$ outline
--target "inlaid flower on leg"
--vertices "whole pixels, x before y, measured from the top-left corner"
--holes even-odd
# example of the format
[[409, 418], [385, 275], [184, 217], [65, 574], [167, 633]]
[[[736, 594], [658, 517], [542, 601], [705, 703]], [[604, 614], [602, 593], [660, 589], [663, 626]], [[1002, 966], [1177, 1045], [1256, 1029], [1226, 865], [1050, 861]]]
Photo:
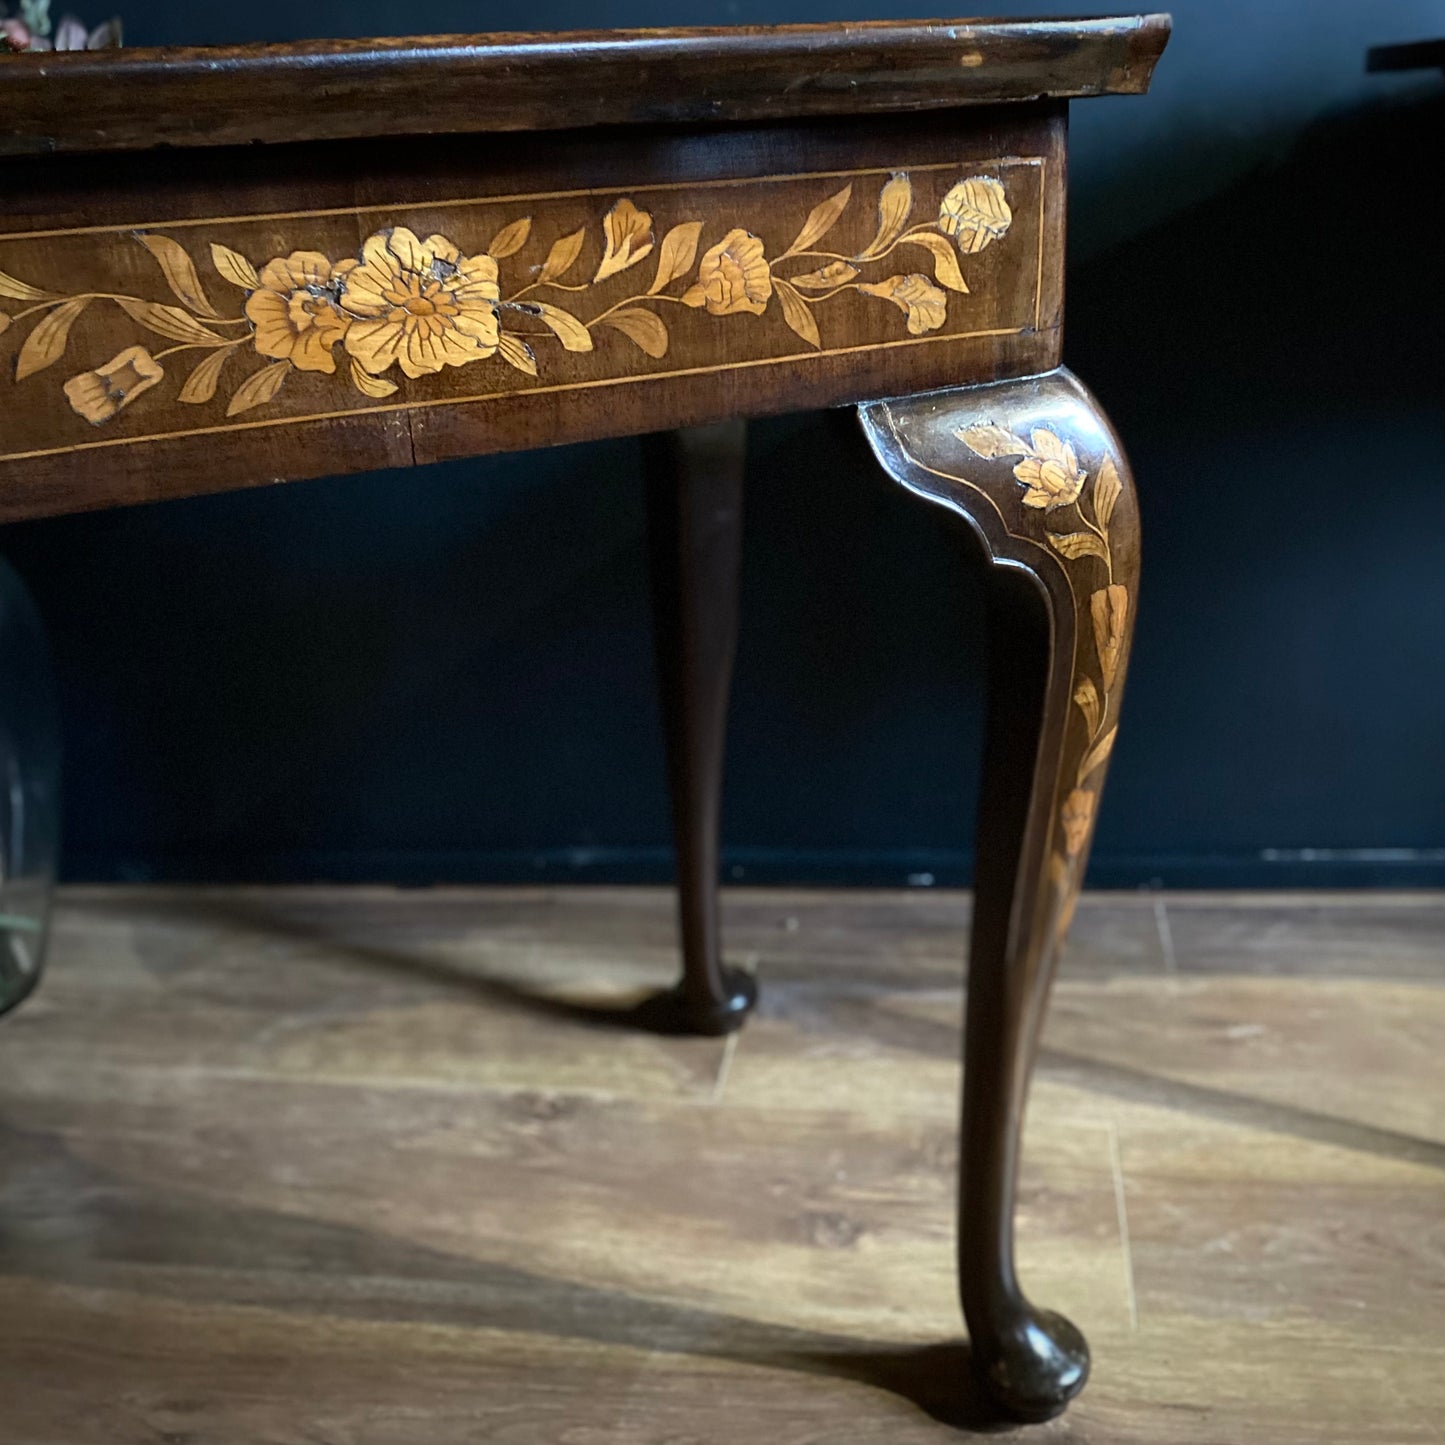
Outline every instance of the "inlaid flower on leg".
[[[1122, 454], [1096, 403], [1063, 369], [1039, 376], [865, 406], [865, 429], [883, 466], [909, 490], [965, 516], [997, 569], [990, 578], [990, 694], [986, 773], [980, 809], [967, 1015], [959, 1251], [960, 1297], [969, 1326], [972, 1361], [991, 1401], [1015, 1418], [1038, 1421], [1057, 1413], [1085, 1385], [1089, 1349], [1075, 1326], [1025, 1295], [1013, 1259], [1016, 1175], [1027, 1087], [1053, 977], [1076, 904], [1117, 732], [1139, 565], [1137, 508]], [[989, 195], [960, 193], [957, 204], [987, 222]]]

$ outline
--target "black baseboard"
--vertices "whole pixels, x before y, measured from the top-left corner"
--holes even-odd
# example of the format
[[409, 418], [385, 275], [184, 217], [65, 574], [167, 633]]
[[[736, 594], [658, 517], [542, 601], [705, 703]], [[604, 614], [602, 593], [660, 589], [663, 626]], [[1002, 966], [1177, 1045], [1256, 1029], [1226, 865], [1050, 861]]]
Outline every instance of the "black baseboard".
[[[671, 850], [659, 847], [611, 847], [505, 851], [333, 852], [320, 851], [170, 856], [130, 860], [98, 855], [66, 856], [64, 881], [80, 883], [386, 883], [414, 887], [442, 884], [661, 884], [672, 880]], [[1090, 862], [1088, 888], [1256, 889], [1445, 888], [1445, 848], [1402, 849], [1268, 849], [1250, 853], [1167, 855], [1099, 854]], [[739, 847], [723, 850], [723, 881], [735, 885], [815, 887], [963, 887], [971, 877], [972, 855], [960, 850], [793, 850]]]

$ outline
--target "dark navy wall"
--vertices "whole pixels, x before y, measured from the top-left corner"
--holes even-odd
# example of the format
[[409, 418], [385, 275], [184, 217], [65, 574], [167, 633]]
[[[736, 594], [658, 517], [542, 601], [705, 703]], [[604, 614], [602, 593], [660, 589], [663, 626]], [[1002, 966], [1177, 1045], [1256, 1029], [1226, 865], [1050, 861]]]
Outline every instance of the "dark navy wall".
[[[1445, 439], [1440, 242], [1427, 196], [1440, 188], [1440, 78], [1364, 75], [1366, 47], [1440, 32], [1438, 0], [1367, 6], [1344, 0], [1183, 0], [1153, 95], [1075, 107], [1068, 361], [1097, 391], [1129, 442], [1143, 491], [1146, 571], [1130, 694], [1091, 877], [1102, 885], [1445, 883]], [[616, 442], [27, 524], [0, 537], [51, 624], [66, 717], [68, 874], [73, 877], [474, 879], [662, 877], [667, 821], [652, 684], [636, 443]], [[744, 622], [733, 713], [724, 831], [732, 876], [766, 880], [957, 881], [966, 876], [980, 720], [978, 580], [956, 528], [876, 475], [848, 412], [758, 423], [752, 434]], [[910, 13], [894, 0], [824, 5], [755, 0], [710, 7], [646, 0], [290, 4], [206, 7], [136, 0], [124, 9], [132, 43], [280, 39], [302, 35], [813, 19]], [[993, 1], [997, 13], [1025, 15], [1058, 9]]]

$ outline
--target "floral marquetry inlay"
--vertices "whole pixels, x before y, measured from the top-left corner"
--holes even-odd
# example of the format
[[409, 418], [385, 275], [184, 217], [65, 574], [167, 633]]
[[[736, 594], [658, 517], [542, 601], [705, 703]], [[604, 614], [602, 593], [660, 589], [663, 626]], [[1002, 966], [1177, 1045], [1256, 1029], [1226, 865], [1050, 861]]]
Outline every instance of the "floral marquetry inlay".
[[1094, 646], [1095, 670], [1076, 669], [1072, 697], [1082, 717], [1086, 735], [1058, 816], [1058, 845], [1050, 860], [1050, 874], [1062, 904], [1058, 924], [1059, 934], [1068, 930], [1077, 896], [1082, 858], [1093, 826], [1102, 769], [1111, 754], [1117, 733], [1117, 683], [1128, 635], [1129, 588], [1114, 581], [1114, 556], [1110, 528], [1123, 486], [1116, 462], [1106, 453], [1092, 473], [1084, 466], [1074, 444], [1047, 427], [1034, 428], [1025, 436], [989, 422], [960, 429], [954, 435], [978, 456], [987, 460], [1019, 458], [1012, 470], [1024, 507], [1045, 513], [1043, 540], [1069, 564], [1071, 582], [1088, 567], [1096, 571], [1087, 599]]
[[[644, 192], [599, 199], [591, 222], [564, 230], [541, 209], [479, 201], [500, 222], [477, 238], [474, 227], [398, 223], [377, 226], [354, 254], [338, 254], [300, 217], [280, 229], [292, 245], [267, 254], [215, 222], [94, 235], [96, 272], [143, 273], [115, 248], [143, 246], [154, 264], [152, 294], [94, 284], [63, 290], [6, 262], [0, 273], [0, 337], [12, 332], [13, 368], [0, 385], [5, 408], [22, 406], [26, 390], [79, 353], [58, 384], [74, 414], [103, 428], [131, 406], [180, 413], [214, 403], [228, 416], [286, 416], [289, 383], [305, 373], [325, 380], [343, 409], [346, 396], [404, 406], [415, 383], [455, 368], [492, 368], [514, 388], [665, 373], [682, 315], [695, 314], [716, 332], [714, 355], [699, 355], [694, 327], [686, 363], [744, 357], [730, 329], [758, 327], [778, 360], [940, 334], [968, 335], [967, 315], [998, 301], [976, 291], [979, 253], [1008, 240], [1018, 205], [1036, 202], [1041, 182], [1018, 172], [1034, 163], [1010, 161], [990, 173], [933, 174], [924, 197], [907, 171], [843, 179], [778, 240], [774, 215], [753, 220], [730, 209], [726, 190], [703, 191], [697, 214], [662, 225]], [[1040, 460], [1040, 485], [1055, 485], [1056, 463]], [[83, 354], [98, 332], [108, 339], [107, 351]], [[89, 320], [103, 310], [121, 313], [119, 325]], [[597, 353], [599, 362], [578, 373], [578, 358]], [[861, 310], [839, 311], [848, 295]], [[316, 410], [315, 383], [304, 409]]]

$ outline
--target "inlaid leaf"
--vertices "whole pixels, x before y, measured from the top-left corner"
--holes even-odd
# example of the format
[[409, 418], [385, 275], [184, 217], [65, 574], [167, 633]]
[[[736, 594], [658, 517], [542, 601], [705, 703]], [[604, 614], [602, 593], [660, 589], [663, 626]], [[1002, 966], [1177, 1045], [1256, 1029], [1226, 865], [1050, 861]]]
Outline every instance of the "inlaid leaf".
[[359, 392], [373, 399], [381, 399], [392, 395], [398, 391], [398, 385], [382, 376], [370, 374], [353, 357], [350, 369], [351, 380]]
[[16, 380], [20, 381], [54, 363], [63, 355], [72, 324], [88, 305], [89, 297], [78, 297], [63, 303], [47, 313], [33, 328], [22, 346], [16, 364]]
[[172, 238], [163, 235], [139, 234], [137, 238], [155, 258], [160, 265], [167, 282], [176, 296], [196, 313], [212, 319], [220, 319], [219, 314], [210, 303], [203, 290], [194, 264], [188, 252]]
[[806, 250], [829, 231], [837, 221], [851, 198], [851, 182], [840, 191], [814, 208], [795, 239], [783, 256], [790, 256]]
[[210, 401], [216, 392], [220, 375], [225, 362], [232, 353], [232, 348], [218, 348], [203, 358], [192, 371], [178, 393], [178, 400], [184, 403], [199, 404]]
[[580, 254], [586, 236], [586, 228], [583, 227], [571, 234], [558, 240], [551, 249], [537, 278], [540, 283], [555, 280], [566, 272], [575, 262]]
[[534, 353], [527, 343], [520, 338], [504, 332], [499, 339], [499, 353], [506, 362], [519, 371], [534, 377], [539, 373]]
[[557, 336], [565, 350], [572, 352], [587, 352], [593, 349], [592, 337], [587, 328], [572, 314], [555, 306], [545, 303], [539, 303], [536, 308], [539, 319]]
[[1108, 555], [1107, 550], [1098, 536], [1091, 532], [1086, 531], [1064, 534], [1046, 532], [1048, 543], [1066, 558], [1073, 559], [1083, 556], [1092, 555], [1104, 558]]
[[54, 293], [45, 292], [27, 284], [3, 272], [0, 272], [0, 296], [16, 300], [40, 302], [57, 298]]
[[666, 354], [669, 339], [666, 327], [660, 318], [650, 311], [642, 308], [626, 308], [612, 313], [604, 318], [601, 323], [622, 332], [650, 357], [661, 358]]
[[269, 402], [277, 395], [291, 368], [291, 362], [282, 360], [274, 362], [248, 377], [235, 392], [225, 414], [231, 417]]
[[694, 264], [703, 222], [698, 221], [679, 224], [668, 231], [663, 240], [659, 253], [657, 274], [647, 294], [654, 295], [659, 293], [674, 280], [686, 274]]
[[528, 239], [532, 224], [531, 217], [524, 217], [505, 226], [493, 237], [487, 248], [487, 252], [495, 259], [503, 259], [512, 255], [521, 249]]
[[232, 284], [243, 290], [252, 291], [260, 288], [259, 276], [251, 262], [237, 252], [217, 243], [212, 243], [210, 248], [213, 264], [220, 275]]
[[11, 322], [10, 317], [6, 314], [0, 311], [0, 335], [2, 335], [9, 329]]
[[906, 237], [902, 244], [919, 246], [929, 250], [934, 259], [935, 266], [934, 273], [938, 282], [949, 289], [962, 294], [969, 294], [969, 289], [964, 281], [953, 247], [945, 237], [932, 232], [922, 231]]
[[880, 256], [892, 246], [902, 232], [911, 212], [912, 202], [912, 187], [907, 173], [896, 173], [885, 185], [880, 195], [878, 211], [878, 229], [875, 238], [856, 259], [867, 260]]
[[115, 302], [133, 319], [160, 335], [179, 342], [203, 344], [225, 342], [225, 338], [196, 320], [191, 314], [181, 308], [129, 297], [115, 297]]
[[947, 193], [941, 205], [938, 223], [940, 230], [955, 240], [963, 254], [976, 254], [1007, 233], [1013, 218], [1001, 182], [994, 177], [974, 176], [959, 182]]
[[1117, 733], [1117, 724], [1109, 730], [1089, 751], [1079, 765], [1077, 779], [1080, 784], [1108, 759], [1112, 751]]
[[1096, 642], [1105, 692], [1112, 690], [1121, 657], [1128, 616], [1128, 590], [1120, 584], [1112, 584], [1091, 594], [1090, 605]]
[[1097, 733], [1102, 717], [1099, 695], [1092, 679], [1086, 675], [1080, 681], [1073, 694], [1073, 699], [1082, 711], [1090, 738]]
[[774, 288], [781, 304], [783, 319], [793, 331], [815, 348], [821, 348], [821, 338], [810, 307], [788, 282], [774, 277]]
[[1107, 455], [1101, 463], [1097, 473], [1093, 496], [1095, 515], [1100, 526], [1107, 530], [1116, 504], [1122, 491], [1122, 485], [1115, 462]]
[[817, 270], [788, 278], [789, 283], [796, 288], [810, 290], [832, 290], [853, 280], [860, 274], [857, 267], [845, 261], [835, 261]]
[[1004, 428], [995, 424], [989, 423], [956, 430], [954, 434], [979, 456], [986, 459], [1019, 455], [1032, 455], [1033, 451], [1031, 444]]

